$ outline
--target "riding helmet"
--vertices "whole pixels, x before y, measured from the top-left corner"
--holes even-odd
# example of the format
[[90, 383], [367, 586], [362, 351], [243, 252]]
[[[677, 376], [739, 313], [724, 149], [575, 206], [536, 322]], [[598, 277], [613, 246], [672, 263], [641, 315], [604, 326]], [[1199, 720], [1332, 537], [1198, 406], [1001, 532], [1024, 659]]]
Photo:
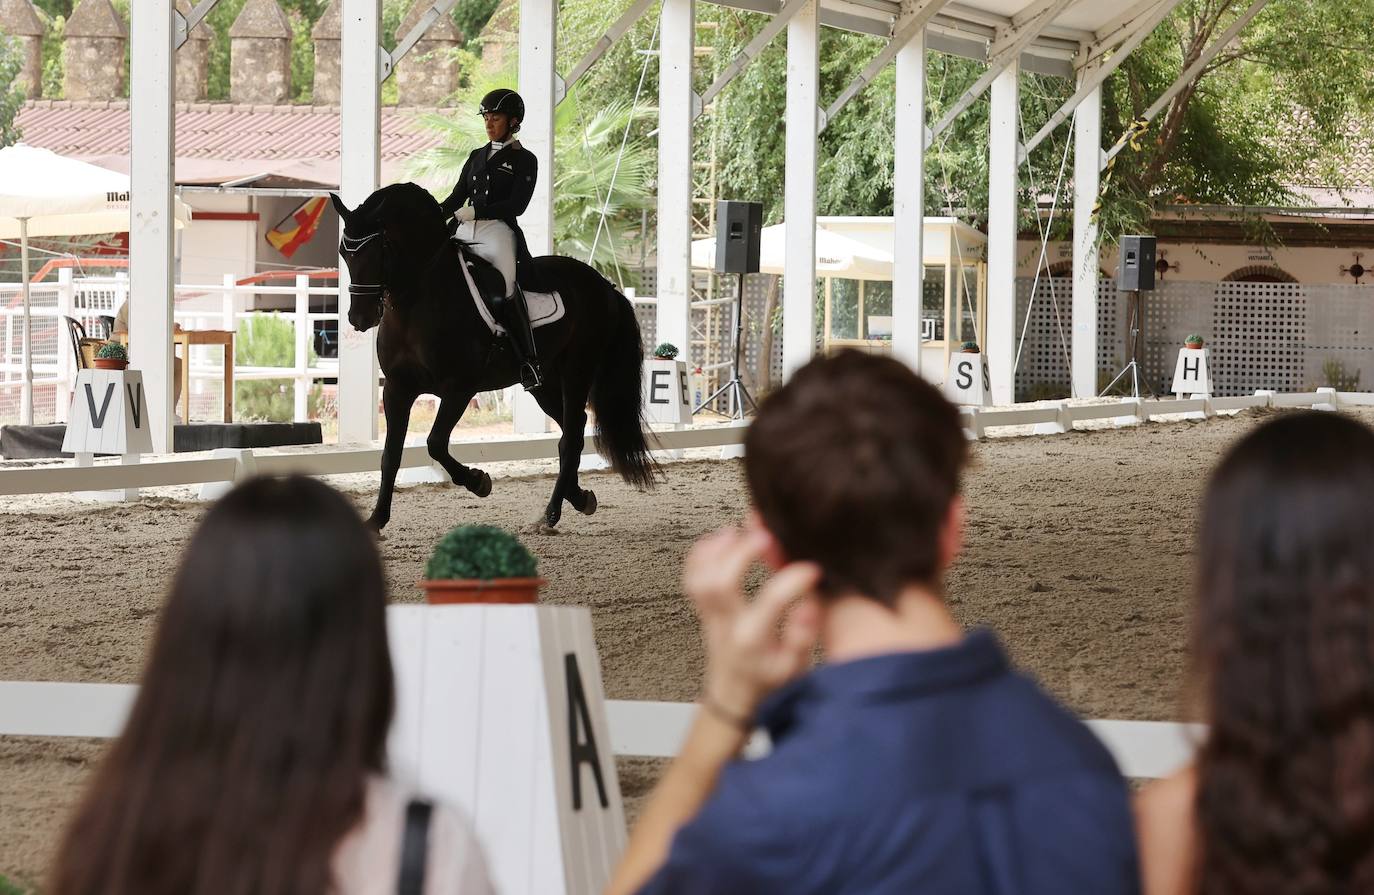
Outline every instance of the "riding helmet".
[[514, 122], [521, 122], [525, 114], [525, 106], [523, 100], [517, 92], [508, 88], [499, 88], [489, 92], [482, 98], [479, 108], [479, 113], [501, 112], [510, 116]]

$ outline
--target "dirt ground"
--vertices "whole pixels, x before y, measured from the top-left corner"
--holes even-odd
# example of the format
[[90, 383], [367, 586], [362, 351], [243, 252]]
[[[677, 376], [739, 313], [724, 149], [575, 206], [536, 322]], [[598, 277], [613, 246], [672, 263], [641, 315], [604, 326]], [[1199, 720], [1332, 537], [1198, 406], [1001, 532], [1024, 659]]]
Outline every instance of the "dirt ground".
[[[1254, 412], [1240, 417], [1043, 437], [989, 439], [977, 444], [966, 486], [969, 514], [967, 549], [949, 580], [949, 600], [962, 623], [998, 629], [1016, 659], [1084, 717], [1167, 719], [1179, 717], [1194, 516], [1206, 474], [1223, 449], [1263, 416]], [[49, 509], [0, 502], [0, 680], [136, 682], [167, 582], [204, 504], [163, 498], [122, 505], [60, 503]], [[681, 560], [694, 538], [743, 516], [745, 499], [738, 462], [673, 463], [657, 492], [638, 494], [604, 472], [585, 475], [601, 501], [595, 517], [566, 516], [559, 535], [527, 539], [550, 583], [543, 596], [548, 602], [590, 605], [593, 612], [609, 699], [690, 700], [695, 694], [702, 660], [697, 628], [677, 582]], [[97, 742], [0, 738], [0, 873], [22, 881], [39, 880], [64, 818], [101, 750]], [[518, 528], [537, 516], [552, 483], [543, 476], [499, 479], [487, 501], [438, 485], [400, 490], [383, 545], [394, 600], [418, 600], [415, 584], [431, 546], [451, 525], [470, 520]], [[662, 764], [631, 759], [620, 764], [631, 814]], [[370, 491], [350, 491], [360, 508], [370, 509]]]

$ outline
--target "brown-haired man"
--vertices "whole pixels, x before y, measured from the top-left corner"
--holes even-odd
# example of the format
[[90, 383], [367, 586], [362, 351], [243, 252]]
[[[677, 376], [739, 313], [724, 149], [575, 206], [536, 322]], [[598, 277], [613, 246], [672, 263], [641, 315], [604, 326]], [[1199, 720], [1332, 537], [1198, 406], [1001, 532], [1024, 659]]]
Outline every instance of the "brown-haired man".
[[[942, 895], [1115, 895], [1139, 891], [1127, 793], [1111, 757], [1084, 726], [1011, 667], [990, 631], [963, 632], [942, 603], [942, 578], [961, 548], [963, 512], [959, 483], [967, 452], [956, 410], [931, 386], [894, 360], [850, 353], [812, 362], [765, 403], [747, 437], [746, 477], [757, 513], [744, 531], [723, 531], [698, 543], [687, 560], [683, 582], [703, 622], [708, 664], [701, 703], [686, 743], [644, 811], [609, 891], [714, 895], [837, 893]], [[774, 750], [761, 761], [735, 760], [755, 721], [769, 729]], [[778, 570], [750, 603], [740, 582], [758, 560]], [[827, 664], [801, 677], [817, 641]]]

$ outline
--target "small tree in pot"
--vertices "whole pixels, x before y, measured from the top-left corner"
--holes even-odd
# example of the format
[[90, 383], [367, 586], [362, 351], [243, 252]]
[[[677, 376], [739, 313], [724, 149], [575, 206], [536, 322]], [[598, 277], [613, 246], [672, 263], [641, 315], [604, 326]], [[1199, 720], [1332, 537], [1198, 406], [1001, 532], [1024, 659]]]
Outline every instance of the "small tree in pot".
[[100, 347], [95, 356], [94, 361], [95, 367], [99, 369], [116, 370], [123, 370], [127, 368], [129, 361], [127, 350], [125, 346], [119, 342], [107, 341]]
[[980, 349], [978, 343], [975, 341], [969, 340], [961, 343], [960, 348], [960, 353], [979, 353]]
[[1193, 333], [1185, 337], [1185, 347], [1189, 349], [1201, 349], [1204, 344], [1204, 339], [1200, 334]]
[[537, 601], [538, 589], [546, 582], [537, 576], [537, 561], [515, 536], [495, 526], [463, 525], [450, 530], [436, 546], [426, 566], [426, 579], [420, 582], [429, 603], [533, 603]]
[[679, 353], [679, 349], [670, 343], [665, 342], [660, 344], [653, 352], [654, 359], [670, 361], [675, 359]]

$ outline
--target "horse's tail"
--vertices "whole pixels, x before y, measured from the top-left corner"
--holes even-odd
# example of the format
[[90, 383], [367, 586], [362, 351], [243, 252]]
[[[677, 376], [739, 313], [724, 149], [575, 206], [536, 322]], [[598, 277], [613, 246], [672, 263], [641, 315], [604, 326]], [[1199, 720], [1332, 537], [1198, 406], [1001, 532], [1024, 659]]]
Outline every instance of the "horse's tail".
[[610, 284], [606, 283], [611, 317], [610, 338], [595, 375], [589, 400], [595, 413], [598, 452], [626, 482], [639, 488], [653, 488], [658, 467], [649, 452], [642, 406], [643, 345], [639, 326], [631, 302]]

